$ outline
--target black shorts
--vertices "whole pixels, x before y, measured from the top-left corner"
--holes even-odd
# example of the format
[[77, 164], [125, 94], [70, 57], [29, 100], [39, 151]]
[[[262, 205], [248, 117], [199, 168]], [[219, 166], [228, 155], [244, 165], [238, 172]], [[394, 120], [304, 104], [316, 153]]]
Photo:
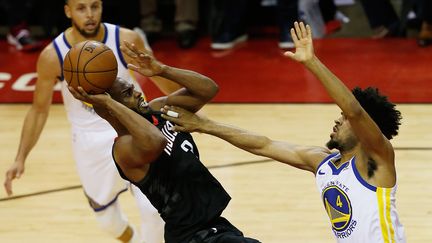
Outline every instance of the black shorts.
[[205, 228], [195, 233], [193, 238], [188, 243], [260, 243], [260, 241], [250, 238], [244, 236], [243, 233], [230, 223], [229, 221], [222, 217], [220, 217], [214, 221]]

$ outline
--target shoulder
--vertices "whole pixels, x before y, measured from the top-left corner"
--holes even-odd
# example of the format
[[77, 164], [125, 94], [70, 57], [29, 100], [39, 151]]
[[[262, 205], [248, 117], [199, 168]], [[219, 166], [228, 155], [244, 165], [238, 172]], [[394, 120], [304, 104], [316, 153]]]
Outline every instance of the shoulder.
[[38, 58], [37, 65], [38, 72], [44, 71], [42, 72], [56, 73], [60, 73], [61, 71], [60, 62], [59, 57], [52, 42], [42, 50]]
[[44, 48], [41, 52], [39, 56], [39, 60], [46, 61], [53, 61], [54, 59], [58, 61], [58, 56], [55, 49], [53, 42], [52, 42]]
[[318, 168], [323, 161], [327, 158], [333, 155], [332, 151], [324, 147], [314, 146], [313, 146], [304, 147], [303, 155], [307, 158], [304, 159], [311, 162], [309, 163], [313, 169], [314, 174]]
[[138, 33], [130, 29], [126, 28], [120, 27], [120, 37], [121, 41], [125, 40], [127, 41], [139, 45], [137, 44], [142, 44], [143, 42]]

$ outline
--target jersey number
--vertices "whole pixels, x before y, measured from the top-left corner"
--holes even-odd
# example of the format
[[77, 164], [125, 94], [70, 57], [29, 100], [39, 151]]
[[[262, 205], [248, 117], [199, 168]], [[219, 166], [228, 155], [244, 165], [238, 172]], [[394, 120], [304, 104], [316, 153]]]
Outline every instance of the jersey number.
[[341, 203], [340, 195], [337, 196], [336, 204], [338, 207], [342, 207], [343, 205], [342, 201]]
[[193, 145], [188, 141], [186, 140], [185, 139], [181, 145], [181, 148], [186, 152], [192, 151], [190, 152], [194, 153], [193, 149]]

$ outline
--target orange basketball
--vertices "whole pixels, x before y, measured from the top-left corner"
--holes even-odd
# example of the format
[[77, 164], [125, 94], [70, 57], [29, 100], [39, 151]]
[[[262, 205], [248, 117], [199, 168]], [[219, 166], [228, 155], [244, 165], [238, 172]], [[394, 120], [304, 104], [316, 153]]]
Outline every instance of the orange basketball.
[[64, 58], [63, 67], [63, 74], [67, 83], [75, 89], [80, 85], [88, 94], [98, 94], [103, 93], [112, 86], [112, 84], [117, 77], [118, 67], [116, 58], [112, 50], [104, 44], [96, 41], [85, 41], [77, 44], [71, 48]]

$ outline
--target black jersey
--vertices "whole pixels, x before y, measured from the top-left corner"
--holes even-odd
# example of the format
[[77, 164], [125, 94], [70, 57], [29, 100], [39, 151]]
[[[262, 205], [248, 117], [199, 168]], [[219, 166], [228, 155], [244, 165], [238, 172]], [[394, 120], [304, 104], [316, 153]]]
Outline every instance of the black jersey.
[[[163, 152], [155, 161], [151, 163], [147, 175], [140, 181], [134, 184], [146, 195], [149, 200], [158, 211], [165, 223], [165, 242], [172, 243], [187, 242], [192, 236], [196, 232], [204, 227], [213, 220], [219, 217], [228, 204], [231, 198], [219, 182], [212, 175], [199, 159], [199, 153], [190, 133], [174, 132], [169, 129], [174, 125], [157, 115], [145, 117], [160, 129], [168, 142]], [[121, 169], [117, 166], [122, 177], [127, 180]]]

